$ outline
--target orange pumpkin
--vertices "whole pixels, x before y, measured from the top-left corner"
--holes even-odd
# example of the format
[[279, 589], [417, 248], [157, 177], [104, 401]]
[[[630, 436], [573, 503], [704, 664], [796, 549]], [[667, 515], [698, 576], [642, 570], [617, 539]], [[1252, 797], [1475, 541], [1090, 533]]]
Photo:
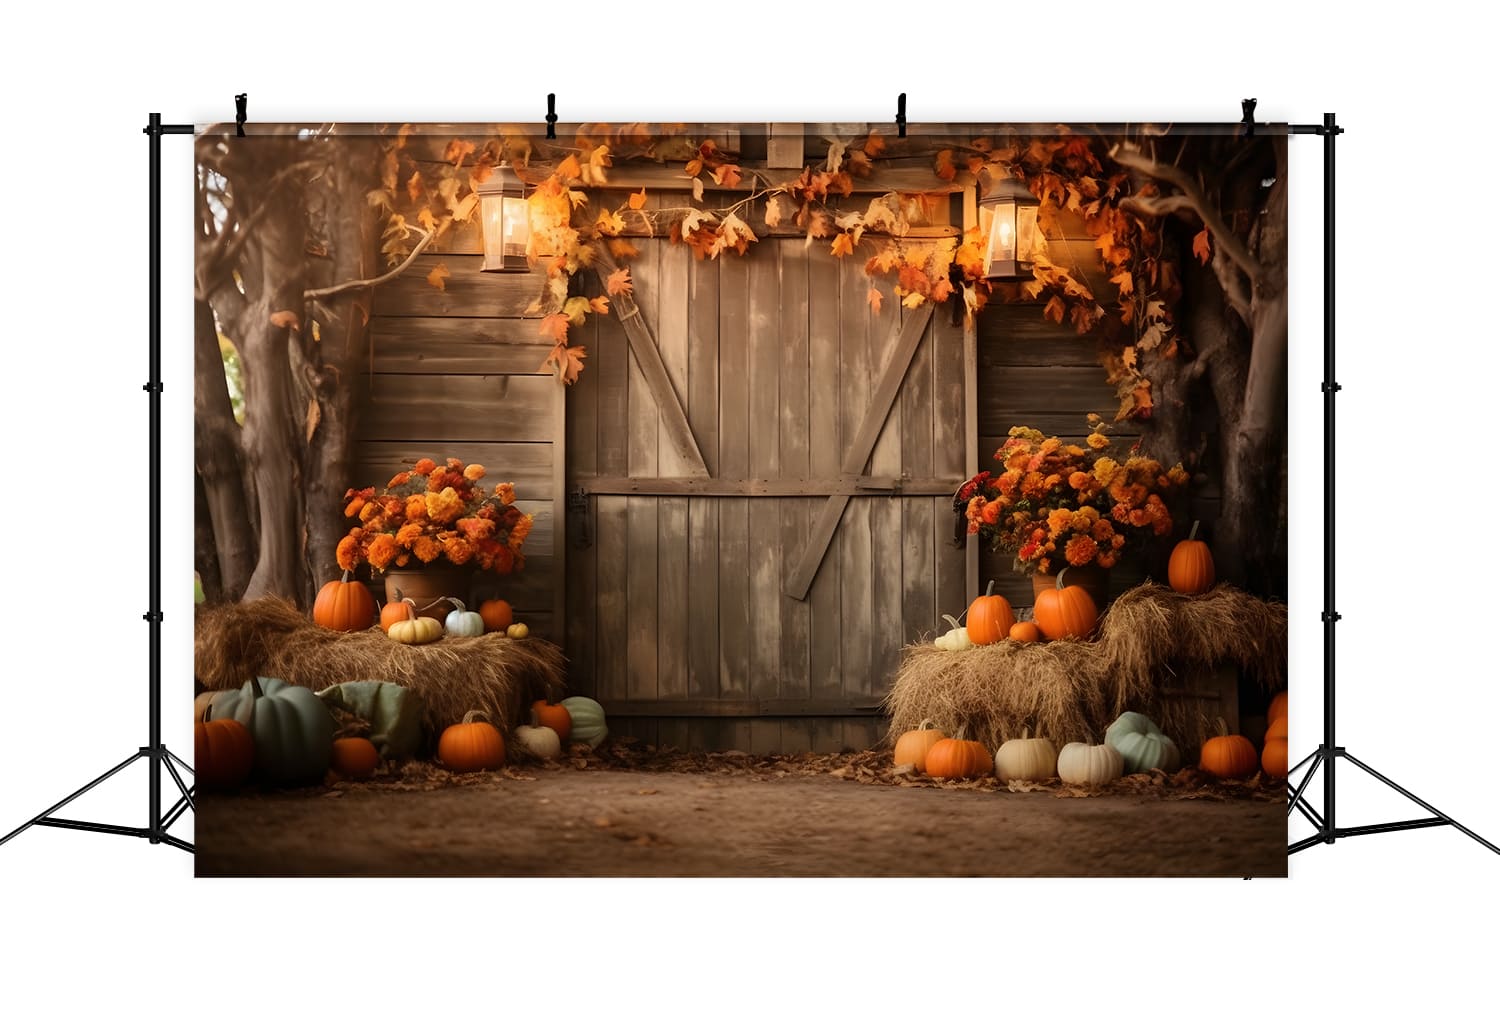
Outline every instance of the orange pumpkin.
[[374, 774], [380, 763], [379, 753], [371, 741], [365, 738], [352, 737], [333, 740], [333, 745], [331, 766], [336, 773], [348, 778], [360, 779], [367, 778]]
[[1011, 628], [1015, 623], [1015, 618], [1011, 605], [1005, 597], [993, 594], [994, 581], [990, 580], [984, 594], [974, 600], [968, 608], [966, 623], [970, 642], [975, 645], [993, 644], [1007, 637]]
[[1087, 638], [1095, 629], [1098, 619], [1098, 610], [1092, 598], [1083, 587], [1063, 584], [1067, 568], [1058, 573], [1055, 588], [1044, 592], [1035, 599], [1034, 618], [1043, 635], [1050, 640], [1069, 638]]
[[1274, 740], [1287, 741], [1288, 737], [1288, 723], [1286, 718], [1277, 718], [1271, 722], [1265, 736], [1265, 740], [1269, 742]]
[[1267, 775], [1279, 778], [1285, 778], [1288, 773], [1288, 745], [1285, 739], [1267, 740], [1260, 761], [1262, 768]]
[[1288, 694], [1285, 690], [1273, 697], [1267, 713], [1268, 720], [1274, 721], [1275, 719], [1288, 717]]
[[947, 737], [930, 719], [924, 719], [915, 730], [909, 730], [900, 736], [895, 745], [893, 763], [897, 766], [910, 764], [919, 772], [927, 772], [927, 758], [933, 746]]
[[964, 731], [962, 727], [954, 737], [939, 740], [928, 750], [926, 761], [926, 774], [935, 778], [970, 778], [986, 776], [993, 770], [992, 758], [985, 745], [977, 741], [962, 739]]
[[196, 784], [205, 788], [229, 788], [240, 785], [249, 777], [254, 762], [254, 744], [250, 732], [244, 724], [232, 718], [208, 720], [209, 709], [205, 708], [203, 713], [194, 723], [194, 767]]
[[375, 618], [375, 604], [369, 590], [363, 583], [350, 581], [350, 572], [344, 571], [341, 580], [331, 581], [323, 585], [316, 598], [312, 615], [315, 623], [327, 629], [346, 632], [360, 631], [369, 628]]
[[380, 626], [382, 630], [388, 633], [391, 626], [398, 622], [416, 618], [417, 616], [414, 601], [403, 598], [383, 606], [380, 616]]
[[507, 601], [497, 598], [482, 602], [478, 610], [487, 632], [504, 632], [513, 623], [513, 609]]
[[561, 743], [566, 744], [572, 725], [571, 714], [567, 708], [559, 704], [552, 704], [544, 700], [536, 700], [531, 707], [532, 726], [544, 726], [553, 730]]
[[1009, 638], [1014, 641], [1022, 643], [1028, 643], [1037, 642], [1043, 639], [1041, 632], [1036, 623], [1031, 621], [1018, 621], [1009, 629]]
[[1252, 743], [1245, 736], [1228, 734], [1226, 723], [1221, 717], [1218, 721], [1220, 734], [1206, 741], [1201, 750], [1199, 768], [1220, 778], [1246, 778], [1254, 774], [1260, 767], [1260, 760]]
[[1175, 546], [1170, 556], [1168, 566], [1168, 581], [1174, 591], [1192, 595], [1201, 594], [1212, 588], [1215, 582], [1215, 570], [1211, 551], [1206, 543], [1195, 538], [1200, 524], [1195, 520], [1188, 538]]
[[461, 722], [447, 727], [441, 735], [438, 744], [438, 759], [453, 771], [468, 772], [498, 769], [504, 764], [505, 752], [503, 736], [497, 728], [483, 719], [487, 717], [484, 712], [470, 710]]

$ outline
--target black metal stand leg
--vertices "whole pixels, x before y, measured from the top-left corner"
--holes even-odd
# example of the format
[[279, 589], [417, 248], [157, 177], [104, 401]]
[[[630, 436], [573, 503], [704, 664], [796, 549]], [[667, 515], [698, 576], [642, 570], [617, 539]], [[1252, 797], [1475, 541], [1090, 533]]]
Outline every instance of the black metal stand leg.
[[[1346, 753], [1342, 755], [1351, 763], [1385, 785], [1433, 814], [1441, 822], [1434, 822], [1453, 826], [1460, 831], [1496, 854], [1500, 854], [1500, 847], [1444, 814], [1436, 808], [1350, 754]], [[1407, 825], [1407, 827], [1428, 827], [1412, 823], [1394, 823]], [[1427, 821], [1432, 819], [1417, 819], [1421, 821]]]
[[144, 752], [138, 751], [120, 763], [32, 818], [0, 839], [0, 846], [5, 844], [32, 826], [40, 824], [51, 815], [76, 799], [82, 796], [144, 756]]

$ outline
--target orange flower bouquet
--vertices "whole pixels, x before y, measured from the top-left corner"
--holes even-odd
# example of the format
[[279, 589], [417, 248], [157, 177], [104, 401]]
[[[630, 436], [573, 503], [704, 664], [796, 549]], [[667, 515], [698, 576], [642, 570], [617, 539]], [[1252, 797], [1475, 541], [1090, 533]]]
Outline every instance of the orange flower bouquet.
[[1067, 443], [1025, 426], [1013, 427], [995, 457], [1002, 467], [1000, 473], [983, 472], [966, 482], [955, 494], [954, 512], [966, 534], [976, 534], [996, 550], [1009, 550], [1015, 553], [1015, 568], [1025, 573], [1053, 574], [1068, 565], [1112, 567], [1133, 541], [1170, 536], [1173, 522], [1164, 497], [1187, 483], [1189, 476], [1179, 463], [1167, 470], [1156, 460], [1135, 452], [1117, 453], [1100, 417], [1089, 415], [1090, 430], [1084, 445]]
[[486, 474], [485, 467], [450, 458], [442, 465], [424, 457], [408, 469], [396, 474], [379, 494], [374, 487], [346, 491], [345, 516], [358, 521], [336, 547], [339, 567], [350, 571], [367, 562], [375, 572], [445, 559], [454, 566], [472, 565], [504, 575], [524, 568], [522, 547], [532, 527], [533, 517], [516, 509], [514, 484], [501, 482], [490, 489], [480, 483]]

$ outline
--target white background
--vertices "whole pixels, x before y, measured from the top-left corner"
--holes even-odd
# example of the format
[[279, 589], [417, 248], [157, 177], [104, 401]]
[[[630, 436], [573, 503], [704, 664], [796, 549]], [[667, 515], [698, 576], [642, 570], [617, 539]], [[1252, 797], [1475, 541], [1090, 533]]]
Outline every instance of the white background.
[[[249, 90], [253, 120], [539, 120], [550, 89], [565, 120], [889, 120], [904, 89], [912, 120], [1238, 119], [1241, 96], [1258, 95], [1261, 118], [1309, 122], [1338, 111], [1340, 187], [1340, 743], [1480, 831], [1500, 840], [1491, 743], [1500, 708], [1491, 659], [1493, 616], [1496, 351], [1487, 206], [1495, 171], [1491, 40], [1450, 2], [1352, 19], [1312, 4], [816, 5], [609, 6], [360, 4], [346, 12], [281, 1], [239, 5], [47, 5], [9, 22], [3, 93], [4, 304], [3, 525], [8, 653], [0, 716], [0, 833], [144, 743], [145, 573], [145, 113], [159, 109], [170, 123], [230, 119], [233, 93]], [[534, 1008], [549, 1018], [889, 1019], [968, 1006], [993, 1019], [1021, 1012], [1301, 1020], [1336, 1007], [1343, 1019], [1488, 1015], [1500, 859], [1450, 829], [1349, 840], [1294, 857], [1289, 881], [300, 881], [194, 881], [189, 856], [134, 840], [35, 829], [0, 852], [0, 999], [9, 1020], [88, 1019], [109, 1009], [161, 1007], [165, 1019], [298, 1020], [357, 1007], [393, 1019], [474, 1005], [488, 1017]], [[1293, 141], [1293, 751], [1316, 744], [1320, 666], [1320, 142]], [[187, 754], [190, 682], [191, 440], [189, 139], [167, 139], [167, 742]], [[1339, 823], [1422, 815], [1359, 785], [1348, 768]], [[143, 821], [144, 780], [134, 772], [77, 813]]]

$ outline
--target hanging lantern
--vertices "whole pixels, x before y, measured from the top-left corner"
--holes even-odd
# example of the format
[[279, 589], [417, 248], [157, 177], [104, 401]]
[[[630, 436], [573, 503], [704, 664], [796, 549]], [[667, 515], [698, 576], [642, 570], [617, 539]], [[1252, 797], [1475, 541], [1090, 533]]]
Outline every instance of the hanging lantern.
[[527, 253], [531, 231], [527, 202], [524, 197], [523, 184], [505, 164], [499, 164], [477, 190], [480, 200], [484, 248], [483, 272], [526, 272], [529, 268]]
[[1040, 202], [1019, 179], [1006, 178], [992, 183], [989, 193], [980, 200], [981, 227], [988, 239], [985, 262], [985, 277], [991, 280], [1026, 280], [1032, 276], [1032, 259], [1038, 247], [1037, 215]]

